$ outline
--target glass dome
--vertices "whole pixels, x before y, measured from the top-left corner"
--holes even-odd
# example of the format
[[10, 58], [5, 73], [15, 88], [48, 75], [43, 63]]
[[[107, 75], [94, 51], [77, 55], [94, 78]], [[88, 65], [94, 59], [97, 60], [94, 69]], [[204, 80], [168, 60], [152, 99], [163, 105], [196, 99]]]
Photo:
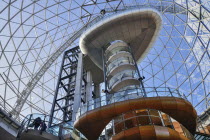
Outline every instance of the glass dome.
[[145, 87], [171, 87], [177, 89], [186, 95], [188, 99], [193, 105], [199, 115], [209, 107], [210, 81], [210, 21], [210, 1], [206, 0], [106, 0], [79, 0], [30, 0], [26, 1], [22, 0], [2, 0], [0, 8], [0, 98], [0, 107], [11, 112], [22, 101], [22, 105], [20, 115], [22, 117], [32, 113], [40, 113], [49, 114], [56, 86], [62, 58], [62, 54], [65, 50], [78, 45], [79, 37], [75, 38], [69, 46], [62, 45], [67, 41], [79, 33], [79, 31], [93, 20], [101, 16], [107, 16], [127, 9], [148, 7], [156, 9], [161, 13], [163, 21], [162, 28], [158, 37], [151, 50], [141, 63], [138, 65], [142, 75], [145, 76]]

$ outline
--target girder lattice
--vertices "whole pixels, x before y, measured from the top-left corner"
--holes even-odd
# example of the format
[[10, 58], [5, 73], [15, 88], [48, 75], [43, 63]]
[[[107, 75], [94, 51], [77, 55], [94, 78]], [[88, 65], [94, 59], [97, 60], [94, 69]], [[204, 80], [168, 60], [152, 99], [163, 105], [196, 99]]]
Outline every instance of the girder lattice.
[[[106, 9], [106, 15], [115, 13], [123, 9], [130, 8], [135, 5], [140, 5], [155, 8], [154, 5], [159, 6], [160, 12], [163, 18], [163, 26], [157, 41], [153, 48], [144, 60], [139, 66], [142, 71], [141, 75], [146, 76], [145, 85], [152, 86], [167, 86], [179, 89], [186, 94], [187, 98], [191, 101], [198, 112], [200, 114], [209, 107], [210, 79], [209, 73], [210, 65], [209, 60], [210, 56], [209, 52], [210, 40], [210, 13], [208, 9], [210, 9], [210, 2], [205, 0], [150, 0], [146, 1], [142, 0], [130, 0], [126, 1], [120, 0], [113, 0], [109, 1], [103, 0], [98, 1], [92, 0], [85, 0], [81, 1], [73, 0], [32, 1], [14, 0], [2, 0], [0, 10], [0, 63], [0, 94], [6, 103], [10, 104], [13, 108], [17, 108], [16, 101], [21, 100], [20, 106], [21, 114], [25, 115], [36, 112], [49, 113], [51, 106], [58, 76], [60, 64], [62, 59], [60, 55], [51, 59], [57, 50], [80, 29], [88, 24], [95, 18], [101, 15], [101, 10]], [[72, 46], [79, 43], [77, 38], [72, 42]], [[170, 9], [176, 12], [169, 12]]]

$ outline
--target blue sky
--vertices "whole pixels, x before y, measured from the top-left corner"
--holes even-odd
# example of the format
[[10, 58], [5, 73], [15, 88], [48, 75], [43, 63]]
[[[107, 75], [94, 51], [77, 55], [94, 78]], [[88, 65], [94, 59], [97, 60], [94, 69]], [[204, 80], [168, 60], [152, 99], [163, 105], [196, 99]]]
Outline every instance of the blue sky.
[[[128, 0], [123, 3], [119, 1], [115, 1], [107, 3], [103, 0], [95, 4], [90, 1], [62, 1], [58, 4], [53, 0], [41, 0], [36, 3], [28, 1], [17, 0], [7, 8], [8, 2], [2, 0], [0, 10], [0, 75], [0, 94], [12, 107], [18, 96], [22, 91], [30, 79], [58, 47], [77, 30], [90, 20], [99, 15], [101, 9], [114, 9], [113, 7], [118, 7], [147, 4], [149, 3], [154, 5], [166, 4], [168, 8], [173, 7], [173, 0], [167, 0], [163, 1], [155, 0]], [[143, 61], [138, 65], [142, 75], [146, 76], [145, 85], [149, 87], [156, 86], [179, 88], [180, 91], [184, 93], [197, 109], [200, 114], [210, 105], [208, 104], [210, 89], [210, 78], [209, 74], [210, 66], [209, 56], [210, 50], [210, 45], [209, 41], [210, 35], [209, 31], [210, 25], [210, 15], [208, 10], [210, 7], [210, 2], [207, 0], [201, 1], [203, 5], [199, 6], [198, 1], [189, 0], [188, 6], [192, 13], [188, 12], [188, 15], [181, 13], [171, 13], [162, 11], [163, 25], [160, 34], [153, 47]], [[26, 104], [24, 105], [22, 113], [27, 114], [41, 111], [46, 113], [50, 110], [54, 92], [56, 86], [59, 69], [62, 56], [60, 56], [53, 64], [50, 68], [44, 75], [33, 90]], [[185, 7], [187, 6], [185, 0], [176, 0], [177, 3]], [[200, 20], [194, 17], [199, 15], [200, 9], [203, 16]], [[72, 45], [73, 46], [78, 45], [78, 40]], [[82, 4], [84, 8], [80, 8]], [[23, 7], [23, 11], [19, 10]]]

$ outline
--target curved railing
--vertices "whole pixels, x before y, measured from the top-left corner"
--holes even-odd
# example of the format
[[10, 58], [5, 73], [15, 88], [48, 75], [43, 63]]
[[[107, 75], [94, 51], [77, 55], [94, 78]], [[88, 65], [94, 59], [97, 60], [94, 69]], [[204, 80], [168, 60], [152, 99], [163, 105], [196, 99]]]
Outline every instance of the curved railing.
[[113, 62], [113, 61], [122, 57], [127, 57], [131, 58], [132, 56], [130, 52], [124, 51], [118, 51], [120, 52], [116, 52], [112, 54], [109, 58], [105, 58], [107, 59], [106, 62], [107, 60], [107, 65], [108, 65]]
[[122, 57], [117, 59], [116, 59], [109, 64], [107, 68], [107, 74], [108, 74], [115, 68], [123, 64], [129, 64], [134, 65], [134, 63], [133, 59], [128, 57], [126, 57], [128, 58]]
[[167, 127], [172, 129], [176, 131], [180, 134], [186, 137], [191, 140], [194, 140], [194, 138], [192, 134], [181, 124], [177, 121], [168, 115], [160, 111], [153, 109], [141, 109], [139, 110], [133, 110], [122, 114], [118, 116], [113, 119], [113, 135], [115, 135], [125, 130], [138, 126], [154, 125], [159, 126]]
[[120, 81], [124, 80], [124, 78], [133, 78], [138, 79], [139, 78], [138, 74], [136, 70], [131, 70], [133, 71], [129, 70], [126, 70], [128, 71], [123, 71], [123, 74], [122, 72], [115, 75], [108, 81], [108, 88], [111, 89], [112, 89], [114, 85], [118, 82], [122, 82]]
[[168, 97], [175, 97], [182, 98], [186, 100], [187, 100], [186, 96], [183, 94], [182, 94], [176, 89], [171, 88], [167, 87], [162, 88], [160, 87], [157, 88], [153, 87], [147, 87], [146, 89], [145, 87], [146, 95], [145, 95], [143, 90], [141, 89], [143, 88], [129, 89], [117, 92], [113, 94], [107, 94], [93, 100], [87, 101], [87, 103], [83, 104], [78, 111], [77, 115], [78, 117], [83, 114], [89, 111], [93, 110], [102, 106], [106, 106], [106, 105], [122, 101], [126, 101], [127, 100], [140, 98], [147, 97], [159, 97], [163, 96]]
[[24, 114], [23, 116], [21, 112], [20, 114], [16, 119], [13, 115], [12, 117], [11, 111], [12, 113], [13, 108], [10, 104], [6, 102], [2, 96], [0, 96], [0, 109], [1, 109], [6, 112], [6, 115], [7, 113], [10, 117], [11, 118], [15, 121], [17, 121], [17, 123], [21, 123], [22, 122], [22, 118], [24, 118]]
[[[53, 118], [53, 122], [51, 123], [51, 127], [48, 127], [49, 123], [50, 117], [49, 115], [41, 114], [30, 114], [25, 117], [21, 124], [21, 128], [19, 130], [17, 138], [20, 138], [22, 133], [25, 132], [26, 132], [29, 130], [39, 130], [41, 135], [43, 131], [44, 132], [51, 134], [60, 138], [65, 138], [66, 136], [70, 137], [74, 139], [86, 139], [80, 132], [73, 127], [73, 122], [68, 122], [62, 123], [62, 120], [55, 118]], [[39, 127], [37, 128], [36, 129], [34, 123], [36, 118], [40, 118], [41, 122]], [[43, 128], [44, 124], [45, 122], [46, 128], [44, 131]]]
[[106, 53], [106, 58], [107, 60], [112, 56], [115, 54], [117, 54], [119, 52], [123, 51], [130, 52], [130, 50], [128, 46], [120, 46], [122, 45], [119, 46], [116, 48], [110, 50], [106, 50], [105, 55]]

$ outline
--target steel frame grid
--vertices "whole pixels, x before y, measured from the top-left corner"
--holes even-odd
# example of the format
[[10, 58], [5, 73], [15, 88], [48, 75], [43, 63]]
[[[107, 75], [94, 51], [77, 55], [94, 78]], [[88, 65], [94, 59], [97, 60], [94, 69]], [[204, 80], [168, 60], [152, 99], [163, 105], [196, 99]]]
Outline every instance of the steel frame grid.
[[[0, 42], [0, 59], [1, 61], [0, 72], [3, 82], [0, 86], [2, 96], [4, 100], [4, 110], [7, 104], [11, 105], [18, 113], [15, 118], [21, 117], [33, 112], [40, 112], [48, 114], [52, 101], [51, 99], [55, 91], [58, 72], [56, 70], [60, 65], [60, 50], [64, 51], [66, 46], [59, 46], [57, 42], [63, 43], [68, 38], [72, 36], [71, 43], [75, 36], [79, 36], [77, 32], [81, 25], [87, 25], [94, 18], [99, 15], [101, 9], [105, 9], [107, 13], [113, 13], [121, 10], [128, 9], [138, 5], [155, 8], [162, 13], [165, 22], [163, 26], [162, 33], [159, 37], [162, 49], [156, 49], [157, 46], [154, 47], [143, 63], [138, 65], [147, 79], [144, 81], [145, 85], [164, 86], [174, 87], [186, 91], [186, 95], [198, 112], [199, 115], [209, 107], [209, 65], [208, 61], [210, 57], [209, 52], [210, 41], [209, 37], [209, 1], [201, 0], [150, 0], [146, 1], [134, 0], [133, 1], [113, 0], [108, 1], [104, 0], [99, 1], [95, 0], [86, 0], [82, 1], [72, 0], [67, 1], [63, 0], [42, 1], [38, 0], [33, 1], [15, 0], [2, 0], [0, 10], [0, 14], [3, 15], [0, 19], [2, 23], [0, 28], [2, 40]], [[181, 54], [177, 58], [170, 53], [176, 47], [176, 54]], [[167, 44], [168, 40], [174, 43], [174, 48]], [[182, 42], [175, 44], [177, 38], [182, 38]], [[16, 99], [20, 99], [21, 104], [15, 104]], [[69, 18], [72, 16], [74, 17], [75, 10], [77, 10], [76, 18]], [[195, 77], [196, 73], [200, 73], [199, 78]], [[183, 28], [183, 32], [179, 30], [179, 26]], [[30, 81], [35, 86], [29, 86]], [[65, 19], [65, 23], [58, 22]], [[166, 67], [170, 64], [170, 70]], [[173, 36], [176, 31], [177, 37]], [[170, 85], [172, 80], [174, 84]], [[49, 78], [51, 83], [48, 84]], [[176, 7], [180, 7], [180, 11]], [[41, 54], [45, 51], [45, 55]], [[25, 88], [27, 92], [23, 92]], [[48, 16], [49, 13], [53, 16]], [[160, 63], [155, 63], [160, 60]], [[156, 68], [159, 70], [152, 70]], [[207, 71], [204, 70], [206, 67]]]
[[[53, 127], [51, 126], [54, 117], [60, 118], [62, 120], [59, 122], [57, 122], [57, 125], [59, 125], [65, 122], [68, 122], [72, 120], [72, 115], [74, 100], [75, 91], [76, 77], [77, 73], [78, 59], [80, 51], [79, 46], [77, 46], [73, 48], [64, 52], [64, 53], [60, 69], [56, 90], [54, 96], [54, 102], [53, 100], [50, 116], [49, 127]], [[86, 81], [84, 77], [85, 75], [85, 70], [84, 72], [82, 85], [82, 89], [86, 88], [85, 87]], [[81, 100], [84, 104], [84, 100], [83, 98], [85, 94], [84, 89], [82, 92]]]

